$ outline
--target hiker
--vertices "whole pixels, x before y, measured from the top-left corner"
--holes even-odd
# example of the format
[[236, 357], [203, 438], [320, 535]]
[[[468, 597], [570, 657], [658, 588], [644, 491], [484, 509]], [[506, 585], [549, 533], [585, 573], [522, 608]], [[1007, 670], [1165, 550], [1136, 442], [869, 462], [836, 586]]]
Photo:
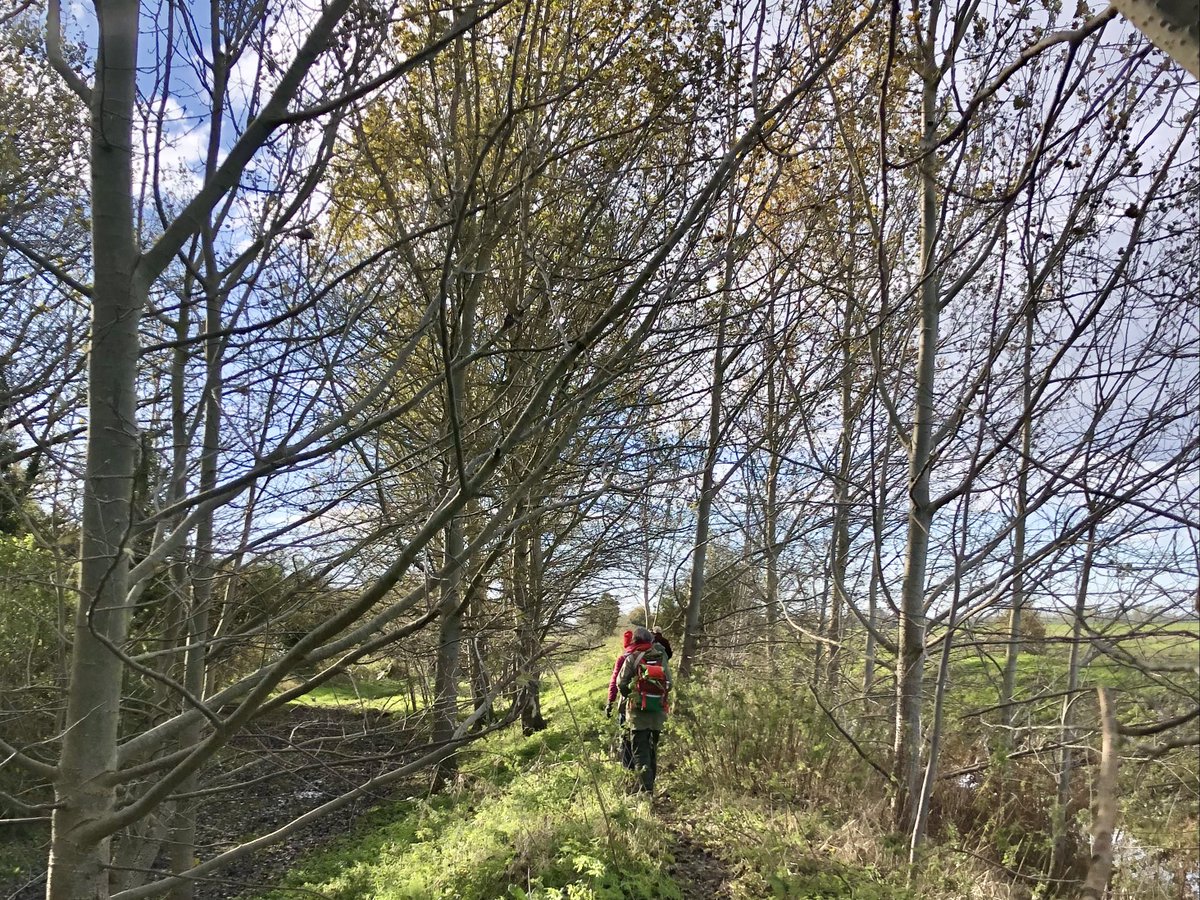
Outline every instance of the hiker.
[[[610, 680], [605, 712], [606, 717], [611, 717], [613, 706], [618, 693], [618, 678], [633, 641], [633, 631], [627, 629], [623, 635], [622, 650], [616, 660]], [[619, 732], [617, 736], [616, 755], [623, 767], [633, 770], [634, 764], [632, 737], [631, 732], [624, 727], [626, 719], [626, 712], [623, 704], [618, 713], [618, 726]]]
[[634, 762], [639, 772], [639, 792], [653, 793], [657, 770], [657, 748], [661, 732], [669, 710], [668, 696], [671, 684], [671, 678], [664, 648], [655, 642], [653, 634], [643, 626], [634, 629], [632, 643], [622, 665], [617, 684], [619, 692], [626, 700], [627, 714], [632, 729]]
[[672, 658], [673, 654], [672, 647], [659, 626], [655, 626], [653, 633], [654, 642], [660, 645], [663, 649], [668, 660]]

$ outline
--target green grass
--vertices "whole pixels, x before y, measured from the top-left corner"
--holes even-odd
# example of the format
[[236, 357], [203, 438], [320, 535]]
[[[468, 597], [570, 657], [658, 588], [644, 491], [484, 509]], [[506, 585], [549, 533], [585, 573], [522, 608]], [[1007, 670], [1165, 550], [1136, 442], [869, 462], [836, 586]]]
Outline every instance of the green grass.
[[408, 799], [376, 810], [357, 831], [330, 848], [304, 859], [265, 900], [286, 900], [299, 888], [339, 900], [484, 900], [507, 897], [534, 900], [670, 900], [683, 897], [682, 887], [671, 874], [676, 827], [685, 827], [726, 861], [727, 888], [737, 900], [777, 897], [798, 900], [913, 898], [875, 862], [830, 855], [822, 841], [843, 841], [836, 827], [816, 816], [801, 822], [753, 798], [723, 794], [718, 798], [688, 784], [691, 770], [679, 757], [688, 752], [686, 743], [667, 733], [663, 742], [660, 782], [674, 797], [673, 824], [665, 824], [647, 802], [627, 795], [628, 774], [608, 758], [613, 723], [601, 715], [614, 645], [543, 677], [543, 710], [550, 727], [527, 738], [514, 727], [483, 739], [461, 754], [459, 787], [440, 796]]
[[295, 896], [290, 889], [301, 888], [342, 900], [427, 900], [488, 900], [495, 897], [586, 900], [678, 898], [681, 891], [665, 870], [670, 861], [669, 838], [655, 822], [646, 803], [631, 801], [625, 793], [625, 773], [607, 758], [606, 722], [601, 714], [608, 650], [590, 655], [561, 673], [562, 691], [552, 673], [544, 681], [544, 711], [551, 727], [528, 738], [513, 728], [484, 739], [462, 754], [460, 786], [443, 795], [394, 803], [375, 811], [361, 829], [331, 848], [305, 859], [268, 898], [281, 900]]
[[693, 816], [707, 844], [724, 847], [733, 877], [727, 888], [734, 900], [758, 900], [765, 897], [792, 900], [915, 900], [923, 895], [904, 886], [904, 868], [895, 852], [884, 846], [853, 816], [836, 817], [822, 812], [796, 812], [756, 797], [720, 794], [693, 801]]
[[394, 713], [406, 713], [414, 711], [407, 687], [403, 682], [386, 679], [361, 679], [341, 674], [318, 686], [308, 693], [292, 701], [295, 705], [336, 708], [365, 709]]
[[[514, 727], [472, 744], [460, 755], [460, 777], [453, 790], [435, 797], [417, 797], [376, 809], [353, 835], [302, 861], [268, 899], [285, 900], [297, 887], [340, 900], [430, 900], [675, 898], [683, 892], [670, 873], [676, 828], [723, 859], [727, 889], [735, 900], [804, 900], [999, 897], [1008, 893], [1003, 874], [979, 861], [981, 853], [1020, 867], [1042, 831], [1040, 798], [1052, 796], [1048, 773], [1038, 759], [990, 770], [982, 787], [943, 798], [960, 806], [955, 820], [945, 818], [915, 870], [907, 869], [907, 841], [888, 834], [887, 792], [883, 782], [851, 753], [801, 686], [789, 690], [734, 669], [702, 673], [678, 695], [660, 758], [660, 785], [671, 792], [673, 808], [666, 823], [648, 806], [626, 796], [627, 774], [608, 758], [612, 726], [601, 713], [614, 645], [543, 677], [543, 700], [549, 729], [526, 738]], [[990, 660], [963, 646], [953, 656], [942, 767], [971, 764], [994, 741], [996, 712], [966, 715], [995, 705], [1003, 651], [993, 646]], [[1167, 698], [1154, 677], [1098, 658], [1082, 672], [1084, 688], [1106, 684], [1118, 689], [1124, 722], [1136, 721]], [[1122, 803], [1123, 822], [1151, 848], [1174, 847], [1147, 831], [1154, 822], [1186, 823], [1195, 802], [1180, 799], [1174, 789], [1162, 795], [1170, 810], [1134, 799], [1149, 794], [1127, 781]], [[1067, 645], [1049, 643], [1019, 658], [1019, 696], [1025, 698], [1066, 688]], [[388, 703], [386, 681], [358, 687], [336, 683], [317, 699], [323, 704]], [[1188, 652], [1185, 638], [1159, 635], [1130, 641], [1142, 658], [1153, 651], [1175, 659]], [[887, 720], [846, 720], [886, 765]], [[1061, 713], [1061, 696], [1022, 706], [1022, 723], [1053, 727]], [[1077, 701], [1085, 713], [1095, 704], [1085, 696]]]

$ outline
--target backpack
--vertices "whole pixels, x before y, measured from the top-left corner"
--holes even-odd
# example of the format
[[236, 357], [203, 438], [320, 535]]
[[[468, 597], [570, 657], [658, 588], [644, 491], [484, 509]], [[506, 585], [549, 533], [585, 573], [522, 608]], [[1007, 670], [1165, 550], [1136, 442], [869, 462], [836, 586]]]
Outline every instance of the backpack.
[[661, 656], [649, 659], [644, 651], [637, 659], [637, 671], [630, 697], [631, 708], [639, 708], [644, 711], [669, 713], [669, 687]]

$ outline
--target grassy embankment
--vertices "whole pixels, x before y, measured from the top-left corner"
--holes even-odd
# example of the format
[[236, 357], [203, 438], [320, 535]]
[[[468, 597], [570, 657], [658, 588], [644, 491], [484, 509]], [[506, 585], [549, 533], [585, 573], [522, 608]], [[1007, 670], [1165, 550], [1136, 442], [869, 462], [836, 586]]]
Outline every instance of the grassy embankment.
[[[589, 655], [545, 682], [547, 731], [526, 739], [515, 729], [489, 737], [463, 753], [461, 782], [450, 792], [434, 798], [413, 798], [377, 809], [358, 832], [296, 867], [284, 886], [314, 889], [334, 898], [649, 898], [702, 897], [714, 873], [698, 880], [688, 867], [715, 861], [695, 856], [698, 846], [718, 857], [722, 895], [732, 898], [999, 898], [1045, 894], [1031, 879], [1015, 896], [1003, 871], [1044, 872], [1053, 808], [1053, 773], [1042, 756], [1005, 763], [986, 748], [996, 745], [995, 714], [971, 715], [996, 703], [1002, 655], [963, 647], [952, 665], [942, 772], [984, 759], [971, 782], [943, 781], [935, 794], [931, 839], [916, 871], [908, 872], [905, 840], [890, 834], [884, 782], [836, 733], [802, 682], [732, 671], [711, 671], [676, 698], [676, 711], [662, 745], [660, 786], [670, 792], [670, 803], [653, 806], [626, 796], [626, 774], [609, 759], [612, 727], [600, 713], [611, 649]], [[1114, 882], [1117, 897], [1175, 897], [1180, 877], [1196, 865], [1186, 834], [1195, 827], [1195, 767], [1173, 764], [1169, 785], [1154, 766], [1123, 769], [1122, 826], [1159, 860], [1149, 867], [1125, 865]], [[1171, 690], [1152, 675], [1099, 658], [1084, 671], [1083, 684], [1116, 687], [1126, 723], [1162, 713], [1168, 698], [1186, 696], [1193, 676]], [[1065, 686], [1067, 647], [1053, 642], [1020, 658], [1020, 696], [1052, 695]], [[887, 711], [867, 703], [843, 705], [840, 714], [862, 738], [863, 751], [884, 762], [888, 737]], [[1196, 640], [1186, 635], [1138, 640], [1137, 654], [1175, 662], [1195, 656]], [[1022, 723], [1052, 730], [1061, 712], [1061, 695], [1022, 707]], [[1090, 766], [1079, 769], [1072, 833], [1085, 842]], [[349, 691], [329, 702], [357, 702], [361, 694]]]
[[[606, 686], [606, 650], [560, 672], [561, 688], [553, 676], [548, 677], [545, 712], [551, 727], [527, 739], [515, 727], [483, 739], [462, 753], [458, 783], [440, 796], [408, 798], [376, 809], [353, 835], [302, 862], [268, 898], [295, 897], [287, 888], [303, 887], [333, 898], [546, 897], [681, 897], [680, 891], [664, 870], [669, 839], [652, 817], [648, 804], [634, 802], [625, 794], [623, 773], [607, 760], [609, 724], [600, 711]], [[329, 702], [359, 702], [353, 690], [329, 693]]]
[[[340, 900], [531, 898], [664, 900], [702, 895], [690, 868], [700, 847], [712, 848], [714, 856], [704, 859], [711, 885], [715, 865], [729, 897], [893, 898], [914, 897], [877, 865], [839, 861], [848, 834], [823, 817], [794, 815], [770, 801], [710, 792], [706, 783], [688, 784], [696, 765], [704, 765], [691, 744], [668, 732], [662, 745], [660, 786], [671, 794], [666, 804], [628, 796], [628, 775], [609, 758], [614, 724], [603, 717], [602, 708], [612, 652], [605, 648], [546, 678], [544, 707], [549, 729], [527, 738], [514, 728], [488, 737], [463, 753], [459, 785], [443, 795], [408, 799], [378, 808], [354, 834], [303, 861], [268, 898], [276, 900], [297, 896], [287, 888], [314, 890]], [[681, 732], [694, 727], [695, 717], [681, 717], [671, 729]]]

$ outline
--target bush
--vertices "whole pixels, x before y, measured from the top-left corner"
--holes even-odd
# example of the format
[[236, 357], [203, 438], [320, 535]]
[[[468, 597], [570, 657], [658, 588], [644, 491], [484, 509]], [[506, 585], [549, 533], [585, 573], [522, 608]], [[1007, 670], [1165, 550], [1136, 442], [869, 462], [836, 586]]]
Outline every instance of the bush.
[[[30, 536], [0, 535], [0, 731], [6, 739], [17, 745], [33, 744], [54, 733], [55, 714], [58, 707], [63, 649], [58, 635], [59, 593], [55, 583], [58, 573], [54, 555], [36, 546]], [[25, 803], [45, 802], [51, 798], [46, 786], [32, 784], [25, 773], [15, 767], [0, 765], [0, 792], [20, 798]], [[11, 807], [0, 800], [0, 817], [26, 815], [19, 807]]]
[[786, 675], [724, 669], [707, 672], [682, 688], [676, 695], [672, 734], [680, 746], [677, 757], [683, 773], [681, 780], [702, 792], [740, 794], [817, 802], [833, 790], [842, 798], [848, 788], [862, 785], [869, 776], [864, 763], [844, 746], [806, 688], [779, 683]]
[[53, 680], [61, 650], [58, 635], [58, 614], [57, 565], [52, 553], [35, 546], [31, 536], [0, 535], [0, 630], [0, 692], [42, 684]]

